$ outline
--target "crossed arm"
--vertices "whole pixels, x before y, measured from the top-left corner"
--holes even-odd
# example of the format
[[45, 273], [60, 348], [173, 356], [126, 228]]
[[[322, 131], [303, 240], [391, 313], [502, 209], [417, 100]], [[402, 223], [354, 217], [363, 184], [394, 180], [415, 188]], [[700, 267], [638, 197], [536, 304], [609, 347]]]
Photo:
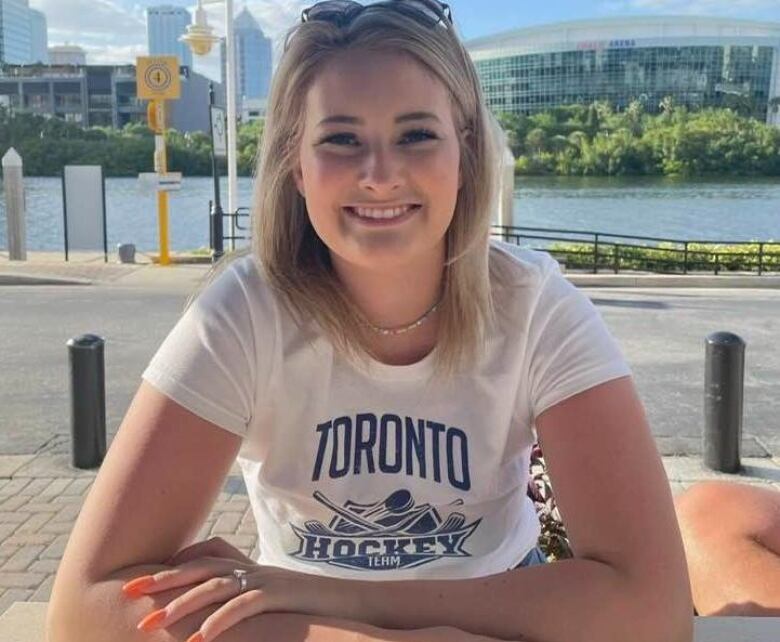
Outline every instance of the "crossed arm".
[[[86, 630], [83, 618], [88, 617], [92, 609], [75, 612], [57, 617], [57, 628], [47, 627], [47, 642], [94, 642], [110, 639], [116, 642], [184, 642], [200, 627], [204, 620], [222, 605], [216, 604], [200, 609], [168, 627], [147, 633], [136, 630], [137, 622], [154, 610], [164, 607], [187, 590], [182, 588], [169, 590], [128, 601], [122, 594], [121, 587], [125, 582], [142, 575], [151, 574], [170, 568], [164, 565], [150, 565], [146, 564], [123, 569], [104, 581], [89, 588], [91, 595], [83, 597], [87, 604], [100, 609], [101, 626], [99, 632]], [[446, 626], [435, 626], [419, 630], [385, 629], [362, 622], [330, 617], [322, 617], [292, 613], [270, 613], [245, 619], [216, 638], [214, 642], [461, 642], [492, 642], [490, 638], [471, 634]], [[78, 638], [71, 639], [65, 631], [79, 631]], [[90, 633], [98, 634], [99, 638], [91, 637]], [[104, 634], [110, 630], [110, 637]]]
[[[358, 618], [338, 619], [286, 614], [251, 616], [217, 638], [221, 642], [243, 642], [268, 639], [319, 642], [413, 642], [438, 639], [455, 641], [496, 639], [538, 642], [691, 642], [693, 635], [693, 608], [683, 546], [670, 488], [631, 377], [623, 377], [589, 389], [550, 408], [536, 418], [537, 430], [559, 506], [576, 558], [551, 564], [519, 569], [485, 578], [443, 581], [359, 582]], [[86, 604], [100, 607], [101, 617], [109, 617], [100, 633], [111, 631], [116, 642], [184, 642], [218, 606], [194, 613], [173, 627], [148, 634], [135, 631], [135, 623], [155, 608], [164, 608], [176, 595], [145, 597], [131, 607], [109, 602], [121, 599], [121, 584], [148, 571], [138, 566], [125, 568], [126, 575], [90, 586], [96, 594]], [[50, 642], [71, 642], [65, 636], [50, 638]], [[339, 579], [324, 590], [339, 590]], [[69, 616], [61, 613], [58, 622], [65, 622]], [[75, 622], [66, 629], [79, 630]]]

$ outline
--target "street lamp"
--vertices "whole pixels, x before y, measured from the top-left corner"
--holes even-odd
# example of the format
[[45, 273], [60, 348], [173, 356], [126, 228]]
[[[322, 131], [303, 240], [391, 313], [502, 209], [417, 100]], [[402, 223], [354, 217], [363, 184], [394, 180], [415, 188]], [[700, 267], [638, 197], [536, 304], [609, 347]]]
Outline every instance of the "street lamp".
[[226, 38], [226, 78], [228, 141], [228, 210], [230, 214], [230, 232], [229, 247], [232, 252], [235, 248], [237, 197], [237, 174], [235, 76], [234, 35], [233, 20], [233, 0], [199, 0], [195, 12], [195, 22], [187, 27], [185, 35], [181, 36], [179, 40], [186, 43], [196, 55], [206, 55], [211, 51], [212, 47], [219, 39], [213, 32], [213, 28], [208, 25], [204, 4], [215, 4], [224, 2], [225, 6]]

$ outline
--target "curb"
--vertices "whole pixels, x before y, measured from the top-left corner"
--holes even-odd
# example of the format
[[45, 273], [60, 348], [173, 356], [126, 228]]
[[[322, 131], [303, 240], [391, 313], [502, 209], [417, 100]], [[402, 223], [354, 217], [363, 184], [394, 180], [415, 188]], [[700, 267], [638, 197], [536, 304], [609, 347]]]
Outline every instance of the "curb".
[[629, 287], [680, 288], [744, 289], [780, 289], [780, 276], [741, 276], [655, 275], [635, 275], [623, 274], [611, 275], [564, 273], [564, 275], [573, 285], [581, 287]]
[[50, 276], [0, 273], [0, 286], [7, 285], [93, 285], [93, 280], [78, 278], [70, 278]]

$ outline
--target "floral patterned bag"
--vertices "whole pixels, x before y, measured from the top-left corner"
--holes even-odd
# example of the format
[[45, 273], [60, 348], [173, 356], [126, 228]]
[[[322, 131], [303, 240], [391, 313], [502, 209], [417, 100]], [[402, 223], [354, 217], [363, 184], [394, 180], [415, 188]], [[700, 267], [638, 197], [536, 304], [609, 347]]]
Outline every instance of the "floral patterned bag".
[[530, 476], [527, 493], [534, 503], [541, 526], [542, 532], [539, 538], [538, 544], [545, 554], [549, 562], [573, 557], [567, 534], [555, 501], [541, 448], [537, 443], [532, 446], [530, 465]]

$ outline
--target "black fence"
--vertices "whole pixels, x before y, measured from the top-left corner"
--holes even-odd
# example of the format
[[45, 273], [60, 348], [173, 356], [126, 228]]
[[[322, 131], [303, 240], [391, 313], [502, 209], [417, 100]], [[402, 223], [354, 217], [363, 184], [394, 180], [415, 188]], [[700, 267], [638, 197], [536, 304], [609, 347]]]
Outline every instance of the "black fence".
[[[760, 276], [769, 273], [780, 273], [780, 241], [744, 242], [683, 240], [666, 238], [622, 235], [591, 231], [493, 225], [491, 236], [535, 250], [546, 251], [565, 264], [568, 269], [588, 271], [594, 273], [607, 270], [616, 274], [622, 271], [685, 274], [693, 272], [711, 272], [717, 275], [724, 272], [756, 273]], [[240, 207], [233, 213], [223, 213], [224, 219], [235, 218], [235, 228], [240, 233], [233, 236], [223, 235], [224, 241], [250, 240], [250, 208]], [[223, 230], [229, 230], [229, 221], [223, 221]], [[210, 247], [213, 247], [213, 238], [210, 232]]]
[[[238, 207], [235, 213], [227, 212], [223, 212], [223, 242], [231, 240], [249, 240], [251, 237], [251, 230], [249, 224], [250, 212], [250, 208], [246, 207]], [[224, 232], [230, 229], [229, 218], [235, 218], [235, 229], [241, 233], [234, 236]], [[212, 226], [209, 223], [209, 247], [213, 249], [214, 247]], [[209, 200], [209, 212], [211, 212], [213, 202]]]
[[780, 241], [747, 242], [743, 241], [703, 241], [620, 235], [599, 232], [541, 228], [499, 226], [492, 227], [492, 235], [505, 241], [549, 253], [566, 264], [567, 269], [579, 269], [597, 273], [601, 270], [608, 270], [616, 274], [622, 271], [636, 271], [687, 274], [691, 272], [746, 272], [761, 275], [772, 272], [780, 272]]

